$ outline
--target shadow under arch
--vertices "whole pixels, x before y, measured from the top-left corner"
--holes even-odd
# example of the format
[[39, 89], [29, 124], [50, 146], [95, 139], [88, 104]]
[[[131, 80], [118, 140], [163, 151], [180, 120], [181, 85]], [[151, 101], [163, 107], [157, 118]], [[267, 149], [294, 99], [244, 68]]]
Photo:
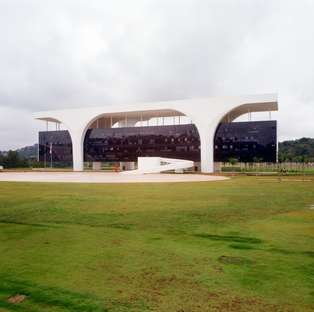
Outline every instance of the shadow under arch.
[[[255, 103], [254, 104], [248, 103], [242, 104], [235, 107], [222, 113], [216, 124], [212, 139], [213, 143], [213, 155], [212, 155], [214, 162], [216, 161], [221, 161], [222, 154], [217, 153], [216, 148], [220, 149], [219, 148], [219, 144], [222, 144], [221, 139], [218, 135], [221, 128], [223, 132], [225, 127], [231, 129], [233, 134], [233, 142], [231, 143], [229, 142], [230, 138], [229, 139], [227, 135], [227, 141], [233, 146], [241, 142], [241, 138], [236, 138], [236, 133], [241, 133], [241, 127], [238, 125], [242, 123], [246, 125], [248, 133], [252, 128], [247, 123], [252, 123], [254, 129], [258, 123], [260, 123], [257, 127], [260, 127], [260, 131], [262, 128], [261, 123], [269, 122], [276, 123], [274, 120], [254, 121], [250, 119], [248, 121], [240, 122], [236, 122], [237, 126], [231, 127], [226, 126], [226, 124], [233, 124], [236, 119], [241, 116], [255, 112], [268, 112], [277, 110], [277, 102], [269, 103]], [[238, 156], [234, 151], [230, 152], [229, 158], [243, 159], [241, 161], [248, 162], [253, 161], [244, 158], [242, 154], [241, 148]], [[248, 142], [246, 143], [253, 143], [248, 140], [250, 139], [252, 140], [262, 139], [262, 134], [256, 134], [251, 137], [247, 136]], [[273, 157], [275, 157], [271, 162], [276, 161], [276, 150]], [[277, 146], [277, 134], [275, 134], [275, 143]], [[261, 131], [265, 131], [268, 127], [264, 124], [265, 128]], [[245, 131], [242, 133], [248, 134]], [[230, 161], [228, 160], [222, 160], [225, 161]], [[259, 153], [256, 151], [257, 155]], [[220, 158], [219, 160], [216, 158]]]
[[277, 110], [277, 102], [261, 102], [259, 103], [244, 103], [223, 112], [217, 122], [215, 127], [214, 136], [215, 137], [218, 128], [221, 124], [222, 123], [230, 123], [232, 122], [239, 117], [248, 113], [257, 112], [264, 112], [273, 111]]
[[[84, 161], [94, 161], [87, 155], [86, 151], [90, 149], [87, 148], [89, 137], [88, 137], [92, 129], [95, 129], [95, 124], [98, 120], [102, 119], [102, 125], [105, 127], [100, 126], [99, 128], [106, 128], [106, 132], [105, 130], [104, 133], [117, 132], [122, 131], [118, 129], [128, 128], [131, 132], [135, 132], [141, 128], [143, 132], [146, 129], [151, 129], [153, 126], [156, 131], [156, 136], [163, 134], [157, 131], [162, 129], [161, 127], [172, 126], [166, 124], [146, 126], [144, 125], [138, 125], [141, 121], [144, 122], [153, 118], [172, 117], [184, 116], [191, 119], [191, 124], [195, 129], [196, 135], [199, 141], [200, 139], [199, 131], [196, 124], [192, 122], [191, 117], [187, 114], [181, 111], [174, 109], [156, 109], [154, 110], [130, 111], [115, 113], [107, 113], [99, 114], [91, 119], [86, 126], [83, 132], [82, 137], [83, 152], [84, 156]], [[125, 120], [125, 124], [120, 128], [116, 128], [115, 127], [113, 131], [113, 125], [119, 122], [124, 122]], [[186, 124], [179, 124], [171, 125], [175, 127], [187, 125]], [[149, 156], [151, 155], [146, 155], [138, 155], [138, 157], [143, 156]], [[120, 159], [115, 160], [118, 161], [124, 161], [126, 160]], [[200, 150], [198, 150], [199, 157], [200, 159]], [[163, 156], [161, 155], [153, 155], [156, 156]], [[107, 161], [105, 160], [98, 160], [101, 161]], [[183, 159], [185, 157], [180, 157]], [[136, 146], [136, 143], [133, 144]], [[101, 130], [97, 131], [100, 132]]]

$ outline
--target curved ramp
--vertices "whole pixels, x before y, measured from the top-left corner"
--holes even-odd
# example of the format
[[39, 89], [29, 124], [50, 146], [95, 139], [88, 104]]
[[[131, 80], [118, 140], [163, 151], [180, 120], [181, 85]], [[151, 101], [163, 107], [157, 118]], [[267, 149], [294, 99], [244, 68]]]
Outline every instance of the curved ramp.
[[188, 169], [194, 166], [194, 162], [189, 160], [175, 159], [170, 158], [154, 157], [139, 157], [138, 160], [138, 168], [137, 170], [133, 170], [121, 172], [121, 174], [141, 174], [158, 173], [166, 171]]

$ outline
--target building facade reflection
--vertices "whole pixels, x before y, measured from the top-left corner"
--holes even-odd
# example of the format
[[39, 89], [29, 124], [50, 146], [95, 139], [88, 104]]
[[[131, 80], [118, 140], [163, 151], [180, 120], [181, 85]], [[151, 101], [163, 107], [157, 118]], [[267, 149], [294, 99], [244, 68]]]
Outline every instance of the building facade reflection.
[[[132, 161], [137, 161], [137, 157], [144, 156], [154, 156], [192, 160], [196, 162], [200, 161], [200, 141], [197, 129], [193, 124], [186, 124], [182, 125], [153, 126], [141, 127], [107, 128], [101, 128], [89, 129], [86, 134], [84, 142], [84, 161], [99, 161], [103, 162]], [[276, 162], [277, 142], [276, 132], [277, 125], [276, 121], [261, 121], [251, 122], [243, 122], [221, 123], [217, 129], [214, 140], [214, 160], [223, 162], [227, 161], [231, 158], [235, 158], [239, 161], [244, 162], [251, 162], [255, 161], [272, 162]], [[70, 136], [68, 131], [46, 131], [39, 133], [39, 159], [41, 162], [50, 161], [66, 164], [72, 164], [72, 145]]]

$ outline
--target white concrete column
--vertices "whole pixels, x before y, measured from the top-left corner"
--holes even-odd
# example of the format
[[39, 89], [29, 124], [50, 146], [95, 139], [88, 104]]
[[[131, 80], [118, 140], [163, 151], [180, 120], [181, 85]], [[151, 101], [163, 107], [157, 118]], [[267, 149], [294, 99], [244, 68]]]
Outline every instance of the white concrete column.
[[84, 169], [83, 149], [83, 145], [82, 132], [80, 131], [70, 131], [70, 133], [72, 141], [72, 145], [73, 165], [73, 171], [83, 171]]
[[215, 131], [210, 129], [206, 127], [205, 129], [199, 130], [200, 139], [201, 147], [200, 145], [201, 153], [201, 172], [204, 173], [213, 173], [214, 171], [214, 137]]

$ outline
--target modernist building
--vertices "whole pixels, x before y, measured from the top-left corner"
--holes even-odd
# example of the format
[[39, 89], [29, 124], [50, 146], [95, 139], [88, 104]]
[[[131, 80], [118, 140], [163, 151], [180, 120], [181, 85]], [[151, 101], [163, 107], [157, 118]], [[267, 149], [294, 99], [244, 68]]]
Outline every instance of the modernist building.
[[[117, 106], [108, 106], [91, 108], [69, 109], [34, 113], [34, 118], [56, 124], [56, 130], [39, 132], [39, 160], [56, 162], [73, 163], [74, 171], [82, 171], [84, 167], [84, 161], [97, 162], [136, 162], [138, 157], [152, 156], [191, 160], [195, 162], [200, 162], [201, 172], [214, 172], [214, 161], [227, 161], [231, 158], [236, 158], [240, 161], [263, 161], [272, 162], [276, 161], [277, 143], [277, 125], [275, 120], [260, 121], [234, 122], [237, 117], [254, 112], [269, 112], [278, 110], [277, 96], [272, 94], [250, 96], [206, 98]], [[64, 124], [67, 130], [60, 130], [60, 124]]]

